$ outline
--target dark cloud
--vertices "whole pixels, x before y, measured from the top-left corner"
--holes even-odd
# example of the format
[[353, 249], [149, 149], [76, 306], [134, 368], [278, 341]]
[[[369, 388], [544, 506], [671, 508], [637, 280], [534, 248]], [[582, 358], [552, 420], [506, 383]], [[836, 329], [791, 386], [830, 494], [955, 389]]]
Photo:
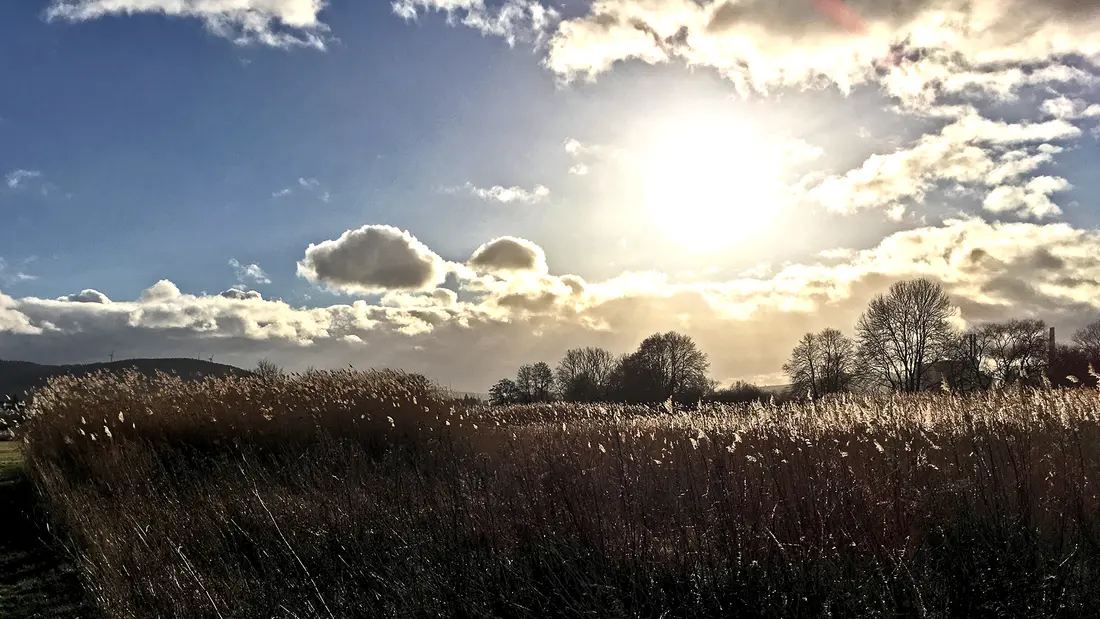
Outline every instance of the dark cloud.
[[232, 288], [221, 293], [220, 296], [224, 298], [238, 300], [262, 300], [262, 295], [258, 291], [248, 290], [243, 290], [235, 288]]
[[80, 292], [62, 297], [59, 300], [71, 302], [103, 304], [108, 304], [112, 301], [103, 293], [93, 289], [85, 289]]
[[313, 282], [327, 285], [331, 289], [354, 293], [367, 293], [397, 290], [426, 290], [442, 283], [446, 275], [446, 266], [442, 259], [409, 233], [391, 226], [379, 225], [368, 225], [344, 232], [338, 239], [310, 245], [306, 250], [304, 259], [298, 263], [298, 274]]
[[547, 272], [546, 258], [542, 248], [529, 240], [513, 237], [500, 237], [480, 246], [469, 259], [468, 264], [471, 268], [491, 272], [512, 272], [531, 271], [541, 273]]

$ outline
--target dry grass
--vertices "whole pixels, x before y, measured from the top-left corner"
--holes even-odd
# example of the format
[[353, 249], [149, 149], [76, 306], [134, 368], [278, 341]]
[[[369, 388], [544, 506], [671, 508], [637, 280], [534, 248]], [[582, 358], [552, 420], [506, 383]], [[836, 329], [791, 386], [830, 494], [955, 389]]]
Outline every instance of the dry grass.
[[1072, 617], [1092, 615], [1100, 587], [1100, 398], [1094, 390], [838, 399], [808, 406], [713, 407], [687, 413], [636, 407], [540, 406], [454, 411], [423, 381], [397, 373], [317, 373], [284, 381], [221, 379], [198, 383], [130, 376], [57, 381], [37, 400], [39, 411], [27, 429], [27, 457], [33, 477], [68, 540], [90, 593], [110, 617], [607, 617], [795, 616]]

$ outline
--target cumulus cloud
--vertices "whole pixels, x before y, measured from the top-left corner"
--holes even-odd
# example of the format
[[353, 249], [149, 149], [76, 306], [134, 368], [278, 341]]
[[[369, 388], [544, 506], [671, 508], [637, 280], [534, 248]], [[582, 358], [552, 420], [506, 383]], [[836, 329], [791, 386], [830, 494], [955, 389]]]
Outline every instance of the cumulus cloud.
[[505, 273], [524, 272], [547, 273], [546, 255], [540, 246], [530, 241], [520, 238], [507, 236], [494, 239], [482, 245], [475, 251], [467, 262], [468, 266], [476, 270], [494, 273]]
[[[239, 291], [225, 295], [188, 295], [166, 280], [154, 284], [136, 300], [101, 304], [0, 296], [0, 349], [20, 351], [27, 359], [48, 362], [77, 362], [97, 359], [114, 347], [130, 356], [218, 354], [218, 358], [247, 367], [264, 355], [290, 368], [391, 366], [422, 372], [460, 388], [481, 390], [525, 361], [556, 360], [568, 347], [595, 345], [625, 353], [651, 332], [675, 329], [694, 337], [710, 356], [715, 377], [721, 380], [774, 375], [802, 333], [832, 325], [848, 332], [870, 298], [901, 278], [931, 277], [942, 281], [967, 322], [1032, 315], [1069, 331], [1092, 319], [1100, 308], [1100, 231], [1077, 229], [1067, 224], [991, 223], [975, 218], [960, 218], [943, 224], [895, 233], [868, 250], [836, 249], [817, 261], [751, 270], [726, 280], [673, 281], [663, 273], [625, 273], [604, 281], [586, 282], [580, 277], [525, 270], [504, 279], [486, 275], [467, 281], [460, 296], [444, 288], [389, 292], [377, 305], [361, 301], [324, 307], [296, 307]], [[400, 239], [404, 233], [385, 231]]]
[[1000, 186], [993, 189], [986, 197], [982, 205], [985, 210], [996, 213], [1013, 213], [1019, 216], [1039, 219], [1061, 214], [1061, 209], [1049, 198], [1052, 193], [1068, 190], [1071, 186], [1064, 178], [1048, 176], [1040, 176], [1030, 179], [1026, 184], [1019, 186]]
[[843, 4], [808, 3], [795, 0], [749, 0], [745, 2], [681, 0], [596, 0], [586, 14], [561, 22], [552, 38], [545, 65], [567, 79], [596, 76], [621, 61], [638, 60], [651, 64], [680, 61], [693, 66], [711, 67], [746, 89], [764, 90], [771, 86], [801, 85], [826, 80], [845, 88], [876, 78], [882, 71], [916, 62], [909, 52], [941, 49], [948, 58], [976, 73], [1011, 62], [1036, 62], [1069, 54], [1095, 55], [1100, 49], [1100, 43], [1090, 36], [1100, 22], [1100, 8], [1091, 2], [998, 0], [977, 3], [949, 0], [888, 1], [850, 0]]
[[166, 302], [181, 297], [182, 293], [174, 283], [168, 280], [160, 280], [152, 286], [143, 291], [139, 300], [146, 302]]
[[534, 204], [544, 201], [549, 198], [551, 191], [543, 185], [536, 185], [533, 189], [529, 190], [516, 186], [511, 187], [495, 186], [488, 188], [479, 188], [469, 181], [466, 184], [460, 187], [453, 187], [444, 189], [445, 193], [454, 193], [463, 192], [486, 201], [493, 201], [505, 204], [517, 203], [522, 204]]
[[209, 32], [232, 41], [239, 45], [258, 44], [282, 48], [305, 47], [324, 49], [329, 27], [318, 19], [327, 2], [321, 0], [54, 0], [45, 12], [48, 20], [87, 21], [113, 15], [129, 15], [141, 13], [160, 14], [171, 17], [183, 17], [201, 20]]
[[440, 12], [446, 13], [449, 24], [461, 24], [479, 31], [482, 35], [502, 37], [513, 47], [517, 41], [541, 42], [549, 29], [561, 19], [556, 10], [535, 0], [507, 0], [499, 7], [491, 8], [486, 5], [485, 0], [396, 0], [391, 3], [392, 10], [407, 21], [415, 20], [425, 13]]
[[252, 282], [258, 284], [270, 284], [271, 282], [268, 276], [258, 264], [242, 264], [235, 259], [230, 259], [228, 263], [233, 269], [238, 282], [244, 284], [248, 282]]
[[5, 181], [8, 187], [12, 189], [17, 189], [24, 185], [27, 180], [39, 178], [43, 175], [40, 171], [34, 170], [17, 169], [8, 173], [5, 177]]
[[1080, 99], [1074, 99], [1064, 96], [1045, 100], [1041, 106], [1045, 113], [1058, 119], [1069, 120], [1100, 117], [1100, 104], [1092, 104]]
[[[1062, 148], [1051, 143], [1081, 136], [1079, 128], [1061, 119], [1038, 122], [1009, 123], [987, 119], [970, 109], [937, 132], [923, 135], [913, 144], [888, 153], [872, 155], [858, 167], [842, 174], [809, 180], [807, 195], [833, 212], [849, 214], [876, 207], [897, 208], [899, 201], [921, 202], [929, 190], [946, 183], [982, 189], [993, 188], [1001, 194], [1005, 191], [998, 186], [1032, 172], [1051, 160]], [[1058, 214], [1057, 209], [1035, 203], [1031, 215], [1044, 216]], [[1002, 208], [998, 212], [1016, 211], [1016, 208]]]
[[112, 303], [107, 295], [94, 289], [85, 289], [80, 292], [61, 297], [57, 300], [78, 303], [108, 304]]
[[391, 226], [381, 225], [366, 225], [356, 230], [348, 230], [337, 239], [310, 245], [306, 250], [304, 259], [298, 263], [297, 274], [312, 282], [326, 285], [333, 290], [351, 293], [372, 293], [396, 290], [420, 290], [432, 288], [443, 282], [447, 272], [445, 261], [408, 232]]

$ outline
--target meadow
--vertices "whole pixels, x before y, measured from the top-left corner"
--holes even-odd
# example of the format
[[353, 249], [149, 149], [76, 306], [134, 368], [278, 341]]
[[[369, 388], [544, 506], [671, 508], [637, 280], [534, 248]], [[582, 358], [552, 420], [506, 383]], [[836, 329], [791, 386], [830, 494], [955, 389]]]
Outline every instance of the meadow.
[[1016, 389], [971, 395], [935, 394], [838, 397], [804, 404], [698, 407], [549, 404], [460, 408], [420, 376], [346, 370], [276, 378], [230, 377], [188, 383], [172, 377], [106, 374], [53, 380], [36, 398], [36, 413], [23, 431], [27, 471], [93, 602], [111, 618], [576, 617], [1095, 617], [1100, 583], [1100, 393], [1091, 389]]

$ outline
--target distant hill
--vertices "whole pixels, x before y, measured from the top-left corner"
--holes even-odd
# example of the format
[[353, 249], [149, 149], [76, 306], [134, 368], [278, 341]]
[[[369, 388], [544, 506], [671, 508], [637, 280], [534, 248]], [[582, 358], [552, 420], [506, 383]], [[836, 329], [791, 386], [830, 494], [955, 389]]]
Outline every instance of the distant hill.
[[158, 371], [176, 375], [188, 380], [195, 380], [207, 377], [246, 376], [252, 373], [233, 366], [196, 359], [178, 358], [165, 358], [163, 359], [131, 359], [100, 363], [71, 365], [46, 365], [28, 362], [0, 360], [0, 400], [5, 395], [16, 396], [45, 385], [50, 377], [68, 375], [82, 376], [102, 370], [117, 371], [137, 370], [143, 374], [152, 375]]

